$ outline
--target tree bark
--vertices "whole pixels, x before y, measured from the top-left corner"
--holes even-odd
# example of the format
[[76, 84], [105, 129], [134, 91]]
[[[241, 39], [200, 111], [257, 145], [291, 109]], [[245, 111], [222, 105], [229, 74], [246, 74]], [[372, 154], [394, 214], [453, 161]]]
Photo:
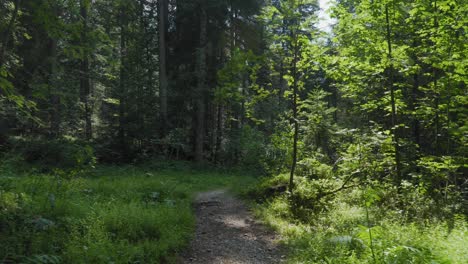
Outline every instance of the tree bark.
[[[222, 143], [224, 134], [224, 116], [225, 102], [220, 100], [216, 105], [217, 109], [216, 111], [217, 115], [216, 120], [215, 149], [213, 161], [216, 165], [220, 160], [222, 147]], [[225, 63], [225, 56], [224, 49], [219, 50], [220, 58], [221, 63]]]
[[[56, 80], [58, 79], [56, 75], [58, 74], [57, 69], [57, 59], [58, 41], [53, 37], [48, 37], [48, 70], [46, 78], [50, 96], [49, 101], [50, 105], [49, 110], [49, 115], [50, 129], [48, 132], [50, 138], [57, 138], [60, 136], [61, 114], [61, 99], [60, 95], [58, 91], [58, 86]], [[59, 17], [60, 13], [59, 7], [57, 5], [53, 5], [51, 11], [54, 16]]]
[[[150, 43], [153, 39], [152, 35], [150, 38], [149, 34], [150, 24], [151, 19], [150, 18], [154, 16], [155, 10], [157, 13], [157, 6], [152, 4], [150, 6], [150, 13], [145, 24], [145, 36], [147, 37], [146, 46], [145, 44], [146, 53], [145, 51], [146, 61], [148, 68], [146, 73], [147, 83], [147, 88], [144, 94], [145, 98], [151, 95], [154, 88], [155, 87], [153, 77], [154, 79], [153, 56]], [[145, 121], [148, 114], [148, 113], [144, 112], [142, 118], [143, 118], [143, 122], [142, 122], [144, 129], [146, 125]]]
[[80, 12], [82, 21], [81, 44], [85, 51], [81, 62], [80, 86], [81, 96], [81, 100], [84, 105], [85, 109], [84, 117], [85, 123], [85, 131], [84, 135], [86, 140], [91, 140], [92, 136], [92, 127], [91, 112], [91, 108], [89, 104], [89, 98], [91, 89], [90, 80], [89, 60], [88, 47], [88, 37], [87, 39], [88, 31], [88, 9], [90, 4], [89, 0], [80, 0]]
[[[439, 115], [440, 93], [437, 91], [438, 87], [438, 78], [437, 69], [434, 62], [432, 62], [432, 70], [433, 86], [433, 90], [435, 94], [435, 130], [434, 145], [435, 149], [434, 150], [434, 154], [437, 155], [441, 153], [441, 149], [439, 137], [440, 137], [440, 119]], [[434, 1], [434, 39], [437, 37], [438, 25], [438, 19], [437, 15], [438, 13], [437, 1]], [[435, 40], [434, 40], [433, 47], [434, 54], [437, 54], [437, 45], [436, 40]]]
[[196, 120], [195, 143], [195, 160], [200, 163], [203, 161], [203, 153], [205, 116], [205, 109], [204, 98], [206, 79], [206, 53], [207, 31], [207, 18], [206, 5], [205, 0], [200, 0], [200, 35], [198, 52], [197, 69], [197, 75], [198, 79], [197, 83], [196, 102]]
[[167, 107], [167, 92], [168, 88], [167, 67], [167, 44], [166, 42], [168, 18], [167, 11], [168, 13], [168, 0], [159, 0], [159, 9], [158, 7], [159, 15], [159, 78], [159, 85], [160, 107], [160, 116], [162, 137], [166, 135], [167, 129], [167, 114], [168, 116]]
[[390, 89], [391, 101], [391, 120], [393, 135], [393, 142], [395, 150], [395, 154], [396, 172], [395, 182], [399, 184], [401, 177], [401, 164], [399, 144], [399, 137], [397, 124], [397, 118], [395, 98], [394, 83], [394, 76], [393, 62], [391, 40], [391, 30], [389, 14], [388, 5], [387, 3], [385, 7], [386, 27], [386, 33], [388, 50], [388, 54], [387, 54], [390, 65], [389, 66], [388, 75], [388, 80]]
[[293, 142], [293, 153], [291, 168], [290, 173], [289, 186], [289, 190], [292, 195], [294, 188], [294, 175], [296, 167], [297, 161], [297, 150], [299, 126], [298, 119], [298, 110], [297, 106], [298, 102], [298, 83], [297, 85], [298, 80], [297, 71], [298, 49], [298, 41], [296, 33], [293, 33], [292, 39], [294, 43], [294, 53], [292, 65], [293, 89], [293, 99], [292, 104], [293, 120], [292, 120], [294, 128]]
[[49, 134], [51, 138], [57, 138], [60, 134], [60, 106], [61, 102], [60, 97], [56, 90], [56, 84], [55, 79], [56, 81], [57, 68], [56, 70], [57, 64], [56, 60], [57, 52], [57, 40], [50, 38], [48, 44], [49, 56], [48, 61], [49, 59], [49, 65], [47, 81], [50, 96], [49, 103], [50, 101], [49, 115], [50, 129]]
[[119, 126], [118, 133], [120, 148], [124, 160], [127, 156], [127, 152], [126, 135], [125, 136], [126, 128], [126, 77], [126, 61], [125, 59], [127, 54], [126, 47], [126, 37], [127, 23], [125, 14], [126, 12], [125, 7], [122, 3], [120, 14], [120, 62], [120, 69], [119, 92]]
[[[411, 109], [413, 113], [416, 110], [418, 97], [419, 85], [419, 75], [420, 74], [416, 73], [413, 76], [413, 83], [412, 94], [411, 99], [412, 97], [411, 104]], [[420, 128], [419, 121], [417, 117], [413, 116], [413, 136], [416, 144], [420, 147]]]
[[214, 160], [216, 164], [219, 160], [220, 160], [222, 147], [222, 143], [224, 135], [223, 131], [224, 127], [224, 106], [222, 102], [220, 102], [217, 107], [218, 107], [217, 112], [218, 115], [217, 120], [217, 127], [216, 146], [215, 158]]

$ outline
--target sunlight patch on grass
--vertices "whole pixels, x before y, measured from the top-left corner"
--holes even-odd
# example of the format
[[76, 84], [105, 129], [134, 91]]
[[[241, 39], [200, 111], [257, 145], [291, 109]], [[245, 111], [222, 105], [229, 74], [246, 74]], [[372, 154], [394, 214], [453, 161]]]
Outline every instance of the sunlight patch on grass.
[[238, 193], [256, 181], [254, 177], [227, 172], [194, 170], [189, 168], [163, 170], [144, 166], [140, 167], [129, 166], [121, 167], [108, 166], [98, 168], [90, 173], [86, 177], [66, 179], [49, 175], [26, 175], [19, 177], [5, 177], [0, 175], [0, 244], [5, 246], [0, 248], [0, 258], [15, 262], [23, 262], [28, 256], [46, 256], [57, 258], [66, 263], [173, 263], [177, 253], [185, 247], [192, 237], [195, 223], [191, 205], [193, 197], [197, 192], [224, 187]]
[[[285, 194], [273, 198], [262, 204], [255, 207], [255, 214], [282, 236], [282, 241], [290, 249], [288, 263], [375, 263], [371, 253], [364, 208], [355, 205], [351, 205], [344, 201], [337, 201], [325, 212], [319, 214], [305, 222], [294, 219]], [[467, 230], [468, 226], [464, 217], [459, 216], [451, 225], [451, 230], [447, 222], [428, 221], [424, 223], [404, 223], [398, 219], [372, 220], [373, 245], [377, 261], [381, 263], [452, 263], [459, 264], [468, 263], [468, 250], [466, 246], [468, 242]]]

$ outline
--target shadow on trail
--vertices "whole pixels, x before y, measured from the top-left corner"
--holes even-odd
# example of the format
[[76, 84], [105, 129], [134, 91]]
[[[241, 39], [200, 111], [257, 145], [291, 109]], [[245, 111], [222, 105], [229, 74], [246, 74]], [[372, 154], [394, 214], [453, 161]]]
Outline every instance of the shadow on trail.
[[277, 238], [274, 233], [270, 231], [254, 220], [244, 204], [238, 199], [223, 190], [218, 190], [199, 194], [195, 203], [195, 207], [197, 218], [197, 224], [195, 237], [188, 250], [182, 257], [181, 263], [226, 264], [257, 263], [262, 264], [282, 262], [283, 257], [283, 251], [277, 243]]

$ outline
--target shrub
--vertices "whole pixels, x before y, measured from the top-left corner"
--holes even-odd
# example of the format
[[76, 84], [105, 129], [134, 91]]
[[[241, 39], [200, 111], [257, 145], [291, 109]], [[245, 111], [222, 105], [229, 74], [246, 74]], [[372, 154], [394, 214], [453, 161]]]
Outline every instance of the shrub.
[[289, 174], [281, 174], [274, 177], [265, 177], [261, 179], [259, 183], [250, 187], [247, 192], [248, 196], [259, 201], [263, 201], [281, 194], [286, 191], [288, 185], [289, 179]]
[[253, 169], [258, 169], [262, 167], [262, 160], [266, 152], [263, 150], [264, 144], [264, 138], [261, 132], [247, 125], [243, 127], [241, 134], [241, 138], [240, 142], [241, 148], [241, 165]]
[[316, 214], [322, 212], [327, 211], [333, 201], [333, 195], [328, 195], [332, 190], [336, 189], [336, 181], [329, 179], [311, 179], [304, 177], [299, 177], [295, 177], [295, 186], [293, 194], [290, 197], [290, 202], [292, 211], [295, 217], [299, 220], [306, 222], [310, 221], [311, 217]]
[[301, 160], [297, 163], [297, 167], [296, 174], [298, 175], [305, 176], [312, 179], [324, 179], [331, 178], [332, 174], [332, 167], [329, 165], [321, 162], [317, 159], [313, 157], [309, 158], [305, 158]]
[[249, 125], [244, 125], [241, 130], [235, 130], [230, 132], [229, 139], [226, 143], [225, 149], [221, 152], [221, 160], [225, 161], [229, 165], [236, 165], [244, 169], [255, 171], [262, 173], [264, 172], [265, 166], [264, 161], [266, 153], [265, 148], [265, 138], [262, 133]]
[[28, 139], [21, 138], [13, 140], [10, 152], [6, 154], [6, 158], [3, 166], [6, 167], [6, 164], [12, 164], [18, 168], [25, 168], [21, 164], [26, 164], [38, 169], [43, 172], [63, 172], [67, 174], [73, 174], [82, 172], [93, 167], [96, 161], [94, 154], [93, 148], [85, 142], [68, 138], [63, 138], [50, 140], [36, 139]]

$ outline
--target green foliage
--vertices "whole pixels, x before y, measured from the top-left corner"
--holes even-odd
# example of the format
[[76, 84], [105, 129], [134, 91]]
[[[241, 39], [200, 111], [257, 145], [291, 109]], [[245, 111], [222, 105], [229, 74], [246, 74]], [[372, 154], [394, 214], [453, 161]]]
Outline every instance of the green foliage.
[[301, 221], [308, 222], [314, 214], [327, 211], [332, 197], [327, 193], [339, 187], [332, 179], [327, 178], [315, 179], [311, 179], [304, 177], [297, 177], [297, 186], [292, 196], [291, 194], [290, 201], [291, 211], [296, 218]]
[[53, 255], [34, 255], [34, 256], [27, 258], [26, 259], [24, 263], [31, 264], [57, 264], [61, 263], [61, 258]]
[[332, 237], [328, 240], [328, 244], [334, 245], [335, 247], [340, 248], [344, 248], [349, 251], [354, 252], [359, 256], [365, 249], [365, 244], [364, 246], [363, 240], [350, 236], [334, 236], [336, 237]]
[[163, 203], [149, 207], [140, 202], [131, 202], [118, 207], [113, 206], [100, 208], [103, 210], [99, 214], [94, 213], [82, 220], [81, 224], [73, 229], [70, 241], [64, 255], [71, 262], [79, 260], [84, 263], [94, 262], [100, 263], [111, 261], [122, 263], [137, 262], [162, 262], [172, 254], [172, 250], [189, 240], [193, 224], [193, 217], [190, 212], [190, 208], [183, 208], [188, 204], [169, 206]]
[[332, 178], [332, 167], [326, 163], [322, 163], [319, 159], [323, 157], [308, 157], [310, 158], [305, 158], [299, 161], [297, 166], [297, 174], [301, 176], [305, 176], [310, 179], [328, 179]]
[[240, 165], [247, 169], [251, 169], [253, 170], [262, 168], [262, 162], [264, 158], [264, 146], [265, 144], [263, 135], [258, 131], [251, 127], [247, 125], [242, 128], [240, 139], [240, 154], [241, 156], [240, 161]]
[[394, 174], [394, 160], [395, 150], [392, 144], [392, 138], [389, 134], [388, 131], [383, 133], [375, 130], [370, 133], [361, 134], [358, 130], [354, 130], [348, 131], [344, 130], [339, 133], [346, 134], [351, 133], [351, 143], [342, 145], [342, 151], [339, 152], [340, 155], [336, 163], [338, 175], [343, 179], [350, 178], [360, 183], [365, 184], [375, 180], [386, 179], [391, 179]]
[[34, 167], [40, 171], [53, 171], [66, 177], [70, 177], [93, 168], [96, 162], [93, 148], [85, 142], [78, 140], [67, 138], [51, 140], [37, 139], [28, 139], [18, 138], [11, 142], [12, 147], [10, 152], [6, 154], [6, 159], [1, 166], [17, 166], [20, 172], [21, 168], [26, 170], [30, 167]]
[[215, 92], [215, 98], [221, 102], [235, 101], [239, 102], [245, 100], [246, 94], [243, 94], [243, 90], [247, 88], [245, 85], [245, 81], [255, 69], [252, 65], [259, 59], [254, 55], [252, 51], [244, 52], [238, 49], [233, 51], [231, 59], [226, 64], [218, 73], [218, 80], [219, 86]]
[[274, 132], [270, 137], [268, 143], [265, 147], [266, 154], [265, 157], [265, 167], [268, 172], [274, 175], [280, 172], [284, 172], [288, 168], [292, 161], [291, 148], [293, 140], [292, 137], [292, 131], [291, 126], [286, 118], [282, 117], [279, 122], [277, 122]]
[[[164, 161], [171, 158], [191, 160], [195, 141], [201, 141], [201, 156], [223, 167], [232, 166], [278, 176], [267, 178], [250, 192], [266, 203], [265, 216], [289, 239], [298, 262], [335, 263], [392, 263], [467, 262], [461, 245], [466, 242], [466, 222], [457, 218], [458, 213], [466, 214], [467, 134], [467, 43], [466, 39], [468, 6], [463, 0], [436, 0], [332, 1], [331, 16], [337, 20], [331, 35], [322, 34], [317, 27], [318, 0], [236, 1], [201, 1], [180, 0], [167, 11], [169, 42], [158, 44], [159, 18], [165, 18], [155, 1], [101, 0], [65, 1], [51, 0], [19, 1], [7, 0], [0, 2], [0, 175], [12, 176], [26, 172], [32, 174], [21, 179], [0, 177], [0, 235], [1, 244], [9, 245], [0, 256], [7, 261], [33, 263], [75, 262], [168, 262], [167, 257], [186, 242], [193, 220], [189, 212], [189, 202], [192, 191], [225, 184], [227, 178], [203, 177], [191, 164]], [[97, 160], [104, 162], [130, 162], [147, 164], [145, 168], [105, 169], [93, 171]], [[287, 194], [287, 171], [297, 154], [296, 191]], [[167, 99], [157, 84], [164, 68], [169, 79]], [[169, 64], [162, 66], [157, 54], [160, 47], [167, 47]], [[204, 7], [208, 13], [205, 32], [201, 30], [199, 13]], [[163, 109], [162, 99], [168, 100], [167, 120], [161, 120], [157, 112]], [[181, 175], [162, 175], [154, 169], [172, 169]], [[72, 234], [70, 241], [64, 241], [62, 234]], [[193, 170], [195, 177], [184, 175]], [[50, 176], [36, 176], [40, 171]]]
[[[265, 201], [273, 197], [279, 196], [282, 192], [286, 191], [286, 187], [288, 183], [288, 179], [289, 175], [285, 174], [280, 174], [274, 177], [263, 177], [258, 183], [254, 185], [249, 187], [246, 194], [247, 194], [249, 198], [254, 199], [258, 201]], [[274, 189], [280, 186], [280, 189]]]
[[396, 246], [386, 250], [384, 253], [384, 259], [385, 263], [393, 264], [394, 263], [426, 263], [431, 262], [431, 257], [430, 252], [425, 252], [419, 249], [408, 246]]
[[315, 151], [319, 148], [324, 149], [332, 147], [328, 145], [331, 143], [329, 139], [334, 131], [333, 113], [337, 110], [336, 109], [328, 106], [328, 104], [325, 100], [330, 94], [322, 90], [314, 90], [309, 94], [307, 99], [302, 102], [300, 108], [300, 117], [302, 125], [302, 132], [304, 136], [303, 140], [306, 145]]
[[[368, 189], [366, 190], [347, 190], [337, 194], [328, 204], [327, 211], [317, 211], [309, 214], [307, 218], [298, 218], [291, 207], [289, 198], [285, 194], [272, 197], [264, 203], [256, 208], [256, 213], [283, 236], [283, 240], [290, 250], [289, 263], [460, 263], [464, 263], [468, 260], [465, 244], [467, 240], [466, 234], [467, 228], [465, 217], [461, 216], [441, 221], [425, 219], [425, 221], [409, 222], [397, 212], [400, 210], [387, 207], [380, 208], [379, 202], [389, 197], [382, 197], [380, 189]], [[369, 212], [372, 216], [372, 222], [370, 226], [364, 209], [363, 198], [369, 208]], [[371, 238], [368, 234], [372, 234], [372, 247], [375, 253], [375, 262], [371, 249]]]
[[56, 176], [33, 174], [20, 177], [9, 177], [0, 173], [0, 259], [19, 263], [176, 263], [175, 254], [188, 243], [193, 233], [194, 219], [191, 203], [194, 193], [214, 188], [225, 187], [240, 191], [256, 180], [248, 176], [238, 176], [231, 173], [211, 172], [180, 168], [176, 170], [157, 170], [146, 167], [100, 167], [90, 172], [86, 178], [77, 177], [65, 179]]

